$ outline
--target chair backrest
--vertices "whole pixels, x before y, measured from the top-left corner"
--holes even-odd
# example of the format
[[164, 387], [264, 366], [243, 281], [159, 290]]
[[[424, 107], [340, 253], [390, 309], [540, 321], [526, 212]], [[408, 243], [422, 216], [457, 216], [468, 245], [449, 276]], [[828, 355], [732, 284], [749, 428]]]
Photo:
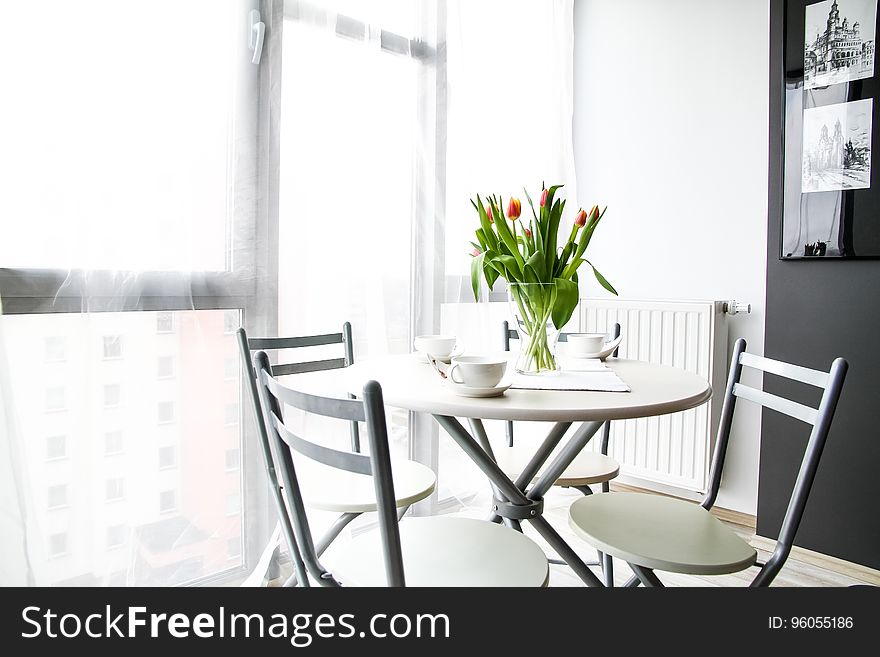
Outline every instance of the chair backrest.
[[[506, 319], [502, 324], [503, 334], [503, 342], [502, 342], [504, 351], [510, 351], [510, 340], [519, 339], [519, 335], [517, 330], [510, 327], [509, 323]], [[615, 323], [613, 332], [612, 339], [616, 339], [620, 336], [621, 328], [619, 323]], [[558, 339], [559, 342], [568, 342], [568, 335], [565, 333], [560, 333]], [[613, 352], [612, 356], [617, 356], [619, 351], [619, 347]]]
[[[238, 331], [240, 352], [245, 364], [246, 371], [253, 377], [251, 354], [257, 351], [277, 351], [336, 344], [343, 344], [344, 353], [342, 357], [300, 362], [276, 363], [272, 365], [272, 374], [278, 376], [336, 369], [353, 365], [354, 359], [351, 324], [346, 321], [340, 333], [292, 337], [263, 337], [249, 338], [242, 327]], [[357, 422], [352, 422], [350, 426], [352, 451], [360, 452], [359, 428]], [[251, 391], [251, 401], [259, 425], [260, 403], [254, 385]]]
[[[811, 431], [787, 508], [774, 552], [753, 581], [751, 586], [765, 586], [770, 584], [784, 564], [790, 552], [805, 508], [840, 395], [848, 367], [847, 360], [836, 357], [827, 373], [747, 353], [745, 340], [739, 339], [735, 344], [721, 414], [716, 443], [711, 466], [709, 489], [701, 504], [705, 508], [711, 508], [717, 498], [737, 399], [743, 399], [784, 414], [812, 426]], [[743, 384], [740, 380], [744, 366], [822, 389], [823, 393], [817, 409]]]
[[[371, 381], [364, 386], [362, 400], [329, 398], [297, 391], [279, 382], [272, 373], [272, 367], [264, 350], [254, 356], [254, 367], [264, 420], [264, 439], [270, 446], [266, 470], [274, 470], [279, 477], [286, 506], [278, 510], [289, 519], [306, 571], [324, 586], [339, 586], [330, 572], [321, 565], [310, 528], [291, 450], [311, 460], [335, 468], [372, 477], [376, 494], [377, 512], [382, 540], [388, 586], [401, 586], [405, 584], [384, 406], [381, 388], [377, 382]], [[366, 422], [370, 455], [341, 451], [313, 442], [294, 433], [284, 421], [284, 407], [294, 408], [307, 413], [352, 422]]]

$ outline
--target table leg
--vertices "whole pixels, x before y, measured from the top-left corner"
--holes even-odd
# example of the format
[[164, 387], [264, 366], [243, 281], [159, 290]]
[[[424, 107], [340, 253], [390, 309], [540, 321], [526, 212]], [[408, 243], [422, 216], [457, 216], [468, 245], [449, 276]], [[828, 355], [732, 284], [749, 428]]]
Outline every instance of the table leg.
[[[474, 418], [468, 418], [468, 422], [471, 430], [472, 435], [493, 461], [497, 462], [484, 426], [481, 419]], [[502, 522], [507, 526], [511, 528], [517, 528], [512, 519], [502, 518], [493, 512], [488, 519], [493, 522]], [[506, 500], [495, 483], [490, 478], [489, 482], [493, 495], [493, 499], [501, 501]]]
[[535, 528], [570, 568], [589, 586], [604, 587], [602, 582], [589, 568], [573, 549], [568, 545], [543, 516], [528, 519]]
[[602, 422], [584, 422], [577, 430], [574, 435], [555, 458], [531, 488], [528, 494], [529, 499], [534, 500], [541, 499], [586, 445], [602, 425]]
[[[495, 461], [481, 420], [469, 420], [474, 436], [469, 433], [455, 417], [435, 415], [437, 421], [476, 464], [487, 477], [499, 501], [507, 500], [512, 505], [528, 507], [542, 501], [543, 495], [594, 435], [602, 423], [590, 422], [583, 424], [550, 465], [550, 469], [555, 473], [546, 485], [547, 474], [542, 475], [526, 496], [524, 490], [569, 428], [570, 423], [557, 423], [526, 467], [533, 472], [524, 472], [515, 483], [502, 471]], [[543, 517], [539, 507], [531, 511], [531, 515], [523, 518], [533, 523], [536, 529], [581, 579], [590, 586], [604, 586], [601, 581]], [[520, 520], [513, 518], [503, 518], [505, 524], [521, 531]], [[499, 513], [492, 513], [488, 520], [499, 522]]]

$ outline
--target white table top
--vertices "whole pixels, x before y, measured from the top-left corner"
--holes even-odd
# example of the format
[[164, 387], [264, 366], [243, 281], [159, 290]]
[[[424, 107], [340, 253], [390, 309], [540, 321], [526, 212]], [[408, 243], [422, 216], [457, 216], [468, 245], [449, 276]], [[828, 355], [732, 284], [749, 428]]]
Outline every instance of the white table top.
[[[632, 388], [631, 392], [599, 392], [524, 390], [510, 389], [502, 397], [486, 398], [470, 398], [455, 394], [430, 365], [411, 354], [375, 358], [362, 361], [342, 370], [331, 371], [333, 377], [343, 376], [345, 388], [357, 395], [368, 380], [375, 379], [382, 385], [385, 404], [413, 411], [467, 418], [530, 421], [574, 422], [638, 418], [659, 415], [690, 409], [707, 401], [712, 393], [710, 384], [702, 377], [682, 369], [623, 359], [610, 359], [606, 362]], [[314, 374], [295, 375], [305, 378]], [[315, 374], [331, 375], [330, 371]]]

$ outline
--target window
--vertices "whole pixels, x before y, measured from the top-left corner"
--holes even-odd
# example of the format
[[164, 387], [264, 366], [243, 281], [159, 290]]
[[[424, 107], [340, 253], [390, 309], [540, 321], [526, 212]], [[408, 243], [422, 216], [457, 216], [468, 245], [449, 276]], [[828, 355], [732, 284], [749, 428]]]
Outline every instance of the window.
[[240, 312], [237, 310], [228, 310], [224, 312], [224, 334], [232, 334], [240, 327]]
[[156, 318], [156, 327], [157, 333], [163, 334], [172, 333], [175, 331], [175, 320], [174, 322], [175, 314], [172, 312], [158, 312]]
[[118, 407], [121, 403], [121, 386], [118, 384], [105, 384], [103, 387], [103, 404], [105, 408], [111, 408]]
[[240, 495], [237, 493], [227, 494], [226, 498], [225, 511], [227, 516], [232, 516], [238, 514], [240, 511]]
[[224, 424], [228, 425], [237, 424], [239, 421], [239, 407], [238, 403], [227, 403], [224, 407]]
[[[0, 61], [18, 63], [3, 68], [3, 93], [28, 102], [4, 104], [0, 126], [0, 217], [15, 217], [15, 221], [0, 221], [0, 299], [15, 298], [3, 307], [4, 339], [30, 347], [9, 354], [9, 378], [20, 383], [11, 393], [20, 417], [20, 437], [35, 440], [36, 458], [22, 459], [15, 485], [26, 498], [44, 500], [49, 470], [68, 469], [68, 464], [49, 466], [42, 457], [47, 434], [67, 433], [76, 478], [68, 483], [80, 518], [102, 517], [101, 483], [108, 477], [125, 477], [124, 498], [117, 510], [137, 519], [139, 529], [128, 537], [133, 553], [145, 553], [156, 543], [169, 546], [159, 558], [168, 568], [130, 569], [122, 581], [135, 585], [170, 585], [183, 569], [170, 566], [187, 560], [187, 579], [212, 578], [237, 565], [225, 561], [229, 521], [218, 512], [214, 479], [231, 479], [222, 471], [226, 442], [196, 428], [218, 421], [217, 399], [231, 387], [222, 379], [222, 361], [236, 354], [234, 340], [223, 334], [225, 310], [259, 324], [277, 313], [277, 295], [261, 282], [275, 278], [275, 266], [254, 266], [266, 243], [254, 237], [275, 229], [276, 216], [262, 211], [256, 173], [263, 162], [259, 80], [268, 67], [253, 65], [247, 47], [248, 11], [256, 6], [253, 0], [177, 0], [89, 5], [54, 0], [30, 7], [0, 1], [0, 26], [36, 25], [49, 47], [16, 60], [16, 53], [32, 51], [32, 37], [23, 30], [2, 30]], [[179, 473], [202, 490], [181, 490], [180, 506], [192, 511], [191, 544], [166, 541], [170, 523], [156, 525], [156, 499], [169, 475], [156, 469], [157, 449], [174, 438], [177, 448], [206, 456]], [[51, 583], [88, 577], [106, 583], [117, 564], [92, 558], [105, 548], [103, 525], [71, 536], [70, 557], [61, 567], [33, 564]], [[175, 354], [174, 377], [193, 375], [154, 396], [148, 382], [159, 376], [158, 356]], [[100, 400], [104, 383], [127, 383], [125, 404], [105, 414]], [[249, 520], [243, 539], [256, 544], [271, 534], [272, 526], [259, 514]], [[42, 352], [60, 354], [55, 336], [64, 337], [64, 365], [47, 365]], [[69, 418], [44, 416], [44, 410], [76, 410], [62, 428], [48, 424]], [[242, 491], [263, 483], [249, 479], [258, 469], [241, 468]], [[122, 433], [102, 433], [124, 425], [126, 457], [103, 458], [123, 451]], [[160, 429], [157, 443], [157, 421], [176, 423]], [[241, 422], [240, 433], [255, 431]]]
[[105, 481], [105, 501], [109, 502], [113, 501], [122, 500], [124, 497], [124, 479], [120, 477], [121, 478], [110, 478]]
[[62, 386], [57, 386], [55, 387], [47, 388], [45, 392], [46, 406], [46, 411], [52, 412], [55, 411], [61, 411], [66, 409], [66, 389]]
[[237, 558], [241, 556], [241, 537], [236, 535], [235, 537], [229, 538], [227, 542], [227, 554], [229, 559], [233, 559]]
[[67, 554], [68, 550], [68, 536], [67, 532], [51, 533], [48, 538], [48, 550], [50, 558], [59, 557]]
[[240, 448], [233, 448], [231, 449], [227, 449], [225, 455], [225, 466], [227, 471], [236, 470], [240, 468]]
[[232, 357], [224, 360], [224, 380], [234, 380], [238, 378], [239, 374], [239, 362], [237, 358]]
[[118, 359], [122, 357], [122, 337], [117, 335], [115, 336], [103, 336], [103, 359]]
[[108, 456], [120, 454], [124, 451], [123, 431], [116, 430], [108, 432], [104, 433], [105, 449], [105, 456]]
[[66, 358], [66, 342], [64, 337], [54, 336], [45, 337], [44, 339], [45, 358], [47, 362], [63, 362]]
[[177, 503], [176, 500], [176, 490], [167, 490], [165, 491], [161, 491], [159, 495], [159, 513], [168, 513], [176, 510]]
[[115, 525], [107, 528], [106, 533], [106, 545], [108, 549], [110, 549], [122, 546], [125, 542], [126, 532], [126, 527], [123, 525]]
[[175, 364], [173, 356], [160, 356], [157, 361], [158, 378], [163, 379], [174, 377], [175, 370], [174, 367]]
[[173, 423], [175, 419], [175, 403], [171, 401], [158, 402], [157, 409], [158, 422], [161, 424]]
[[66, 507], [68, 503], [67, 498], [67, 484], [57, 484], [49, 487], [47, 492], [48, 508], [51, 509]]
[[159, 447], [159, 469], [166, 469], [173, 468], [176, 464], [176, 448], [172, 446]]
[[55, 460], [67, 458], [67, 451], [66, 447], [67, 443], [67, 437], [64, 435], [53, 435], [46, 438], [46, 456], [47, 460]]

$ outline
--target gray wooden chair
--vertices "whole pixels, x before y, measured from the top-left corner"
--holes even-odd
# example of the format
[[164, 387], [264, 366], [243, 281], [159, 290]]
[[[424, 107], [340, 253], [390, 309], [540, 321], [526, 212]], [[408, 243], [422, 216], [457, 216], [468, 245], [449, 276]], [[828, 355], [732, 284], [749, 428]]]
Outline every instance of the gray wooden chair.
[[[599, 453], [584, 449], [563, 472], [553, 485], [565, 488], [573, 488], [586, 495], [593, 494], [592, 485], [600, 484], [602, 492], [609, 492], [609, 482], [619, 474], [619, 463], [608, 455], [610, 436], [610, 421], [603, 425]], [[528, 446], [515, 446], [513, 422], [509, 421], [506, 424], [507, 448], [496, 449], [495, 456], [501, 469], [514, 478], [518, 475], [534, 453]], [[595, 563], [601, 564], [606, 585], [613, 586], [613, 563], [611, 557], [599, 552], [600, 561]], [[510, 351], [510, 340], [520, 339], [516, 329], [511, 329], [507, 320], [502, 323], [504, 351]], [[616, 339], [620, 336], [621, 328], [619, 323], [615, 323], [612, 338]], [[559, 342], [567, 342], [567, 334], [560, 333]], [[612, 356], [617, 356], [619, 349], [615, 349]], [[554, 559], [550, 563], [565, 563]]]
[[[663, 586], [654, 570], [700, 575], [712, 575], [736, 572], [755, 566], [761, 568], [750, 585], [767, 587], [776, 577], [788, 557], [803, 514], [838, 401], [848, 367], [847, 360], [835, 358], [828, 373], [745, 353], [746, 341], [740, 338], [735, 345], [710, 472], [710, 488], [699, 505], [678, 499], [640, 493], [616, 493], [596, 495], [576, 501], [570, 508], [569, 521], [575, 532], [599, 550], [628, 562], [634, 573], [627, 585]], [[774, 552], [766, 563], [758, 563], [756, 550], [710, 513], [718, 493], [737, 399], [746, 400], [805, 422], [812, 428]], [[739, 380], [744, 366], [823, 389], [823, 393], [817, 409], [742, 384]]]
[[[295, 565], [299, 582], [308, 583], [307, 574], [322, 586], [358, 585], [367, 586], [545, 586], [549, 575], [548, 562], [540, 547], [524, 535], [493, 523], [472, 519], [441, 517], [408, 518], [399, 523], [395, 477], [392, 472], [382, 391], [377, 381], [369, 381], [363, 389], [362, 399], [335, 399], [308, 394], [286, 386], [274, 378], [267, 354], [261, 350], [255, 355], [254, 362], [264, 419], [264, 440], [270, 444], [266, 463], [267, 469], [278, 473], [285, 503], [277, 508], [292, 528], [291, 551], [302, 555]], [[299, 467], [304, 459], [361, 478], [372, 485], [378, 518], [378, 531], [367, 532], [345, 543], [334, 546], [332, 570], [323, 565], [309, 526]], [[311, 414], [352, 422], [365, 422], [370, 455], [332, 449], [296, 435], [285, 422], [285, 411], [292, 408]], [[292, 453], [298, 454], [296, 465]]]
[[[282, 530], [290, 547], [296, 544], [292, 526], [284, 510], [282, 485], [273, 467], [265, 422], [259, 398], [255, 371], [251, 359], [251, 352], [261, 350], [282, 351], [314, 346], [342, 344], [345, 352], [342, 357], [303, 362], [279, 363], [270, 366], [273, 376], [280, 376], [320, 371], [350, 366], [354, 361], [350, 323], [346, 322], [341, 333], [294, 337], [249, 338], [242, 327], [237, 332], [238, 344], [247, 378], [247, 389], [253, 409], [262, 451], [267, 464], [267, 473]], [[318, 463], [301, 475], [316, 483], [310, 489], [306, 504], [312, 509], [341, 513], [325, 534], [317, 543], [316, 550], [319, 557], [349, 524], [362, 513], [376, 511], [376, 500], [371, 482], [346, 471], [324, 466]], [[436, 485], [436, 477], [431, 469], [414, 461], [395, 462], [395, 487], [398, 493], [396, 504], [402, 516], [413, 503], [429, 497]], [[350, 421], [351, 452], [360, 452], [360, 439], [358, 421]], [[284, 584], [290, 587], [300, 581], [295, 575]]]

